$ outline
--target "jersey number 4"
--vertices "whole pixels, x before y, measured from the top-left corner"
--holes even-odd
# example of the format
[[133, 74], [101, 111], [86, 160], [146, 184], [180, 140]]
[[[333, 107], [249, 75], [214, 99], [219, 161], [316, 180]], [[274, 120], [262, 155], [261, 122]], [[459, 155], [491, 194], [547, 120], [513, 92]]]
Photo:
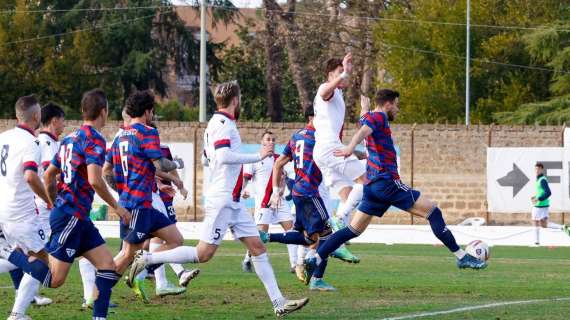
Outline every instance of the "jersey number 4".
[[304, 144], [304, 140], [300, 140], [296, 142], [295, 149], [295, 167], [298, 169], [302, 169], [303, 167]]
[[121, 163], [123, 174], [126, 178], [128, 175], [128, 156], [127, 158], [128, 152], [128, 148], [129, 142], [127, 141], [123, 141], [119, 143], [119, 148]]

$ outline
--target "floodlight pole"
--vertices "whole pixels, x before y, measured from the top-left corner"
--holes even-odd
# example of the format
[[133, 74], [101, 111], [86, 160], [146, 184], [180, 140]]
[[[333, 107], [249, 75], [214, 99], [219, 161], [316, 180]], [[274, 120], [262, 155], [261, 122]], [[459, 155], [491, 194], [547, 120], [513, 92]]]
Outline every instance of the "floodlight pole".
[[465, 125], [468, 126], [470, 125], [470, 0], [466, 0], [466, 59], [466, 64], [465, 69], [466, 67], [465, 92]]
[[207, 7], [206, 0], [201, 0], [201, 11], [200, 18], [201, 16], [200, 27], [200, 58], [199, 93], [199, 122], [206, 122], [206, 86], [207, 84], [206, 73], [206, 21]]

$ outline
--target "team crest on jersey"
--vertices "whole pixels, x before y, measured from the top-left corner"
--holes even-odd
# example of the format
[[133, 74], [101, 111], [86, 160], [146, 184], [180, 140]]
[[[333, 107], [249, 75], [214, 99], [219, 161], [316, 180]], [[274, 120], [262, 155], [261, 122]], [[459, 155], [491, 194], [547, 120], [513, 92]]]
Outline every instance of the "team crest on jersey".
[[51, 142], [50, 141], [46, 141], [47, 145], [50, 146], [51, 144]]
[[68, 248], [67, 247], [66, 252], [69, 257], [73, 257], [75, 255], [76, 251], [75, 249]]
[[223, 120], [220, 120], [222, 124], [225, 124], [225, 119], [221, 119]]
[[140, 240], [141, 239], [145, 236], [145, 233], [137, 232], [137, 236]]
[[37, 140], [35, 142], [39, 147], [40, 142]]

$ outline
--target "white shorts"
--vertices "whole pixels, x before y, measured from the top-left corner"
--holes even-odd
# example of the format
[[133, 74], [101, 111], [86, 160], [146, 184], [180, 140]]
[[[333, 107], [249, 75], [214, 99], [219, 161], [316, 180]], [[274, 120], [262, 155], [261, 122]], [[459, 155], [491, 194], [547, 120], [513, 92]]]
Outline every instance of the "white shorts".
[[49, 240], [51, 233], [51, 229], [49, 217], [51, 210], [45, 209], [39, 209], [39, 214], [36, 219], [37, 227], [43, 231], [45, 235], [45, 242], [46, 244]]
[[293, 217], [291, 213], [291, 209], [288, 203], [283, 199], [280, 207], [276, 209], [270, 208], [260, 208], [256, 209], [255, 214], [255, 223], [260, 226], [261, 224], [266, 225], [277, 224], [281, 222], [289, 221], [293, 221]]
[[14, 248], [20, 248], [25, 253], [32, 252], [37, 253], [44, 249], [45, 244], [48, 238], [44, 230], [39, 225], [36, 219], [37, 217], [35, 213], [32, 217], [26, 221], [12, 222], [4, 222], [1, 227], [4, 235], [8, 243]]
[[162, 199], [158, 193], [152, 192], [152, 206], [154, 209], [159, 211], [168, 217], [168, 212], [166, 208]]
[[366, 170], [365, 166], [353, 155], [347, 158], [333, 156], [334, 151], [345, 147], [341, 142], [336, 144], [328, 144], [325, 146], [316, 145], [314, 150], [313, 157], [317, 165], [321, 170], [324, 182], [327, 187], [339, 190], [345, 187], [349, 187], [353, 185], [355, 180], [365, 174]]
[[211, 198], [205, 200], [205, 217], [203, 223], [200, 240], [210, 244], [219, 245], [222, 241], [227, 230], [230, 229], [233, 235], [234, 239], [238, 239], [246, 237], [258, 237], [259, 235], [257, 227], [251, 216], [243, 204], [231, 201], [227, 201], [227, 198]]
[[531, 212], [532, 218], [532, 220], [538, 221], [549, 217], [549, 207], [533, 207]]

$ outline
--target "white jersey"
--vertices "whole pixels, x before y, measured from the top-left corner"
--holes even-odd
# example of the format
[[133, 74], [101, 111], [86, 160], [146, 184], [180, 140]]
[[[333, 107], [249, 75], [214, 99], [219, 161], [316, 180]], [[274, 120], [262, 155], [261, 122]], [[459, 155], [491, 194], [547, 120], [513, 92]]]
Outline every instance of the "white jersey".
[[[49, 166], [53, 158], [59, 150], [59, 143], [56, 137], [49, 132], [41, 131], [38, 136], [39, 145], [40, 153], [40, 166], [38, 170], [38, 173], [43, 182], [43, 175]], [[49, 214], [47, 207], [47, 205], [41, 198], [37, 197], [36, 200], [36, 204], [39, 210], [40, 214]]]
[[268, 157], [258, 162], [244, 165], [243, 174], [245, 178], [250, 178], [254, 185], [255, 193], [255, 203], [256, 209], [266, 207], [269, 202], [272, 192], [272, 173], [275, 160], [279, 156], [275, 153], [273, 157]]
[[315, 128], [315, 149], [320, 145], [338, 144], [342, 142], [340, 138], [343, 127], [345, 115], [345, 105], [342, 91], [336, 87], [331, 98], [326, 101], [321, 97], [321, 93], [324, 89], [325, 84], [321, 84], [314, 100], [314, 115], [313, 124]]
[[205, 196], [215, 198], [227, 198], [228, 201], [238, 202], [240, 196], [243, 183], [243, 168], [242, 164], [220, 164], [215, 153], [216, 149], [227, 147], [234, 152], [238, 152], [241, 145], [241, 139], [234, 118], [224, 113], [216, 112], [210, 120], [204, 134], [204, 154], [207, 160], [210, 174]]
[[0, 222], [13, 222], [24, 221], [37, 214], [37, 209], [35, 203], [35, 195], [25, 180], [24, 175], [25, 170], [33, 170], [37, 171], [40, 160], [40, 150], [38, 145], [38, 141], [34, 134], [33, 130], [23, 126], [19, 126], [0, 134], [0, 150], [1, 154], [0, 163], [0, 205]]

